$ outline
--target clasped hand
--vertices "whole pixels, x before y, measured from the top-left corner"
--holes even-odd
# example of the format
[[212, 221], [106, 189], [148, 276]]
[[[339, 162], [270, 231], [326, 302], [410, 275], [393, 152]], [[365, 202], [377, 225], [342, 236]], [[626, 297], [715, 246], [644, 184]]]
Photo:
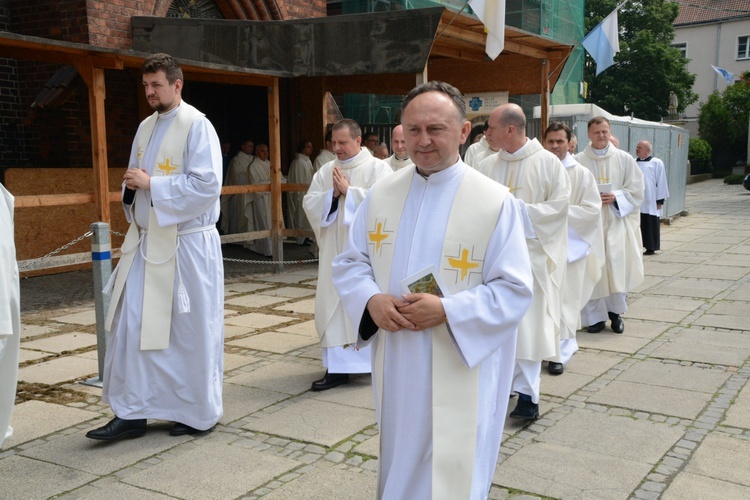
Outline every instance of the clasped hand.
[[376, 325], [380, 328], [392, 332], [404, 329], [415, 331], [419, 331], [439, 325], [446, 321], [446, 315], [440, 298], [432, 294], [418, 293], [404, 295], [400, 298], [386, 294], [376, 294], [368, 301], [367, 309]]
[[334, 198], [337, 198], [341, 195], [347, 195], [349, 185], [350, 185], [348, 180], [344, 174], [338, 166], [335, 166], [332, 173], [333, 178]]
[[614, 193], [608, 192], [610, 193], [600, 193], [601, 200], [603, 205], [608, 205], [612, 204], [616, 201], [616, 197]]
[[150, 176], [143, 169], [129, 168], [124, 175], [124, 181], [126, 186], [130, 189], [141, 189], [150, 190]]

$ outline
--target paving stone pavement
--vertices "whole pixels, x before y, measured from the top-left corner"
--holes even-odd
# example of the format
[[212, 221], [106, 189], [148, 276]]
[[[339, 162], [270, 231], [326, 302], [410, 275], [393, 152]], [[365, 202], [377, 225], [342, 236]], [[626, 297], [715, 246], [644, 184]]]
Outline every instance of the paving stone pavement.
[[[15, 434], [0, 452], [0, 498], [289, 499], [373, 499], [379, 446], [369, 376], [355, 376], [350, 384], [321, 393], [309, 392], [310, 383], [323, 374], [313, 321], [316, 268], [312, 264], [287, 266], [281, 275], [234, 263], [226, 282], [225, 413], [215, 431], [207, 435], [170, 437], [168, 422], [149, 421], [149, 432], [143, 438], [108, 444], [85, 439], [85, 432], [106, 422], [113, 414], [100, 400], [100, 389], [78, 383], [98, 371], [93, 302], [80, 287], [90, 286], [90, 276], [74, 273], [25, 280], [22, 284], [23, 333], [19, 377], [26, 390], [13, 415]], [[578, 332], [579, 350], [560, 377], [542, 376], [541, 418], [527, 426], [508, 420], [490, 499], [750, 499], [750, 337], [750, 193], [739, 186], [726, 186], [716, 179], [687, 186], [686, 208], [690, 214], [662, 226], [662, 251], [645, 258], [645, 282], [628, 297], [625, 334]]]

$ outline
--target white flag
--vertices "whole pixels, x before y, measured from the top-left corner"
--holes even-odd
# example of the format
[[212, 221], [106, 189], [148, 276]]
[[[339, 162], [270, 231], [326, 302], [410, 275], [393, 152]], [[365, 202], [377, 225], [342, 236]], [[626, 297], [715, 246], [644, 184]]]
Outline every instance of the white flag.
[[504, 48], [505, 7], [505, 0], [469, 0], [469, 4], [479, 19], [484, 25], [487, 32], [486, 47], [486, 54], [494, 61]]
[[617, 8], [612, 12], [584, 38], [581, 43], [595, 61], [596, 65], [596, 77], [613, 64], [615, 54], [619, 52], [619, 34]]

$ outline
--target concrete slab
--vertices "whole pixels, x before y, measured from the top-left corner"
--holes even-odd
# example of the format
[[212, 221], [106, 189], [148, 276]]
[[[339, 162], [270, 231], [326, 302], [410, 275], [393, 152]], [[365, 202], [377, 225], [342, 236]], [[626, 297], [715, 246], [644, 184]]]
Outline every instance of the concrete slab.
[[185, 499], [214, 499], [237, 498], [257, 488], [265, 483], [299, 465], [296, 461], [276, 456], [267, 455], [239, 446], [233, 446], [218, 440], [205, 439], [199, 446], [174, 455], [164, 456], [162, 462], [125, 478], [122, 482]]
[[224, 353], [224, 372], [226, 373], [230, 371], [246, 365], [254, 363], [263, 358], [245, 354], [240, 354]]
[[737, 268], [715, 265], [702, 265], [700, 266], [695, 266], [681, 273], [681, 276], [688, 278], [716, 279], [733, 280], [739, 280], [750, 272], [750, 269], [743, 267]]
[[96, 323], [95, 311], [92, 307], [92, 309], [79, 312], [62, 316], [51, 318], [55, 321], [62, 323], [84, 325], [95, 325]]
[[686, 472], [682, 472], [677, 475], [661, 497], [662, 500], [683, 500], [688, 498], [706, 500], [745, 500], [750, 498], [750, 487], [746, 487], [736, 484]]
[[360, 432], [364, 429], [375, 424], [375, 414], [373, 410], [358, 408], [307, 398], [302, 398], [289, 403], [272, 413], [262, 412], [254, 415], [243, 428], [251, 431], [267, 433], [318, 444], [329, 447]]
[[52, 385], [98, 374], [98, 364], [95, 359], [90, 359], [80, 356], [66, 356], [24, 367], [19, 369], [18, 374], [18, 379], [23, 381], [35, 383], [41, 383]]
[[626, 353], [633, 354], [648, 344], [650, 340], [630, 335], [628, 329], [628, 323], [626, 320], [626, 332], [623, 334], [616, 334], [610, 331], [608, 328], [601, 332], [596, 334], [590, 334], [586, 332], [577, 332], [577, 340], [579, 347], [597, 349], [607, 351]]
[[257, 313], [250, 313], [225, 319], [225, 324], [229, 325], [247, 327], [257, 329], [265, 328], [292, 321], [295, 318]]
[[706, 314], [697, 319], [693, 324], [699, 326], [707, 326], [732, 330], [750, 331], [750, 320], [745, 313], [747, 311], [737, 311], [742, 314], [742, 316], [736, 315], [726, 315]]
[[297, 395], [309, 390], [312, 382], [319, 379], [325, 373], [323, 368], [309, 364], [278, 361], [258, 368], [250, 372], [241, 372], [224, 380], [226, 383], [238, 384], [248, 387], [254, 387], [271, 391]]
[[3, 449], [14, 447], [26, 442], [32, 441], [86, 421], [99, 417], [100, 413], [39, 401], [27, 401], [15, 405], [10, 425], [14, 428], [14, 435], [3, 443]]
[[2, 497], [6, 500], [23, 500], [47, 498], [53, 497], [76, 488], [91, 481], [96, 480], [97, 476], [87, 473], [48, 463], [44, 461], [30, 459], [15, 455], [0, 460], [0, 475], [2, 487]]
[[236, 282], [234, 283], [229, 283], [225, 285], [225, 296], [235, 295], [242, 293], [254, 292], [260, 290], [268, 289], [273, 287], [273, 285], [257, 283], [247, 282]]
[[635, 419], [582, 409], [576, 409], [537, 437], [538, 441], [587, 452], [600, 454], [632, 461], [655, 465], [663, 456], [683, 435], [684, 431], [672, 425], [658, 423], [643, 419]]
[[726, 297], [727, 300], [733, 300], [750, 302], [750, 282], [742, 285]]
[[649, 276], [671, 277], [680, 274], [694, 266], [690, 263], [668, 263], [657, 261], [652, 261], [648, 256], [644, 258], [644, 273]]
[[[168, 435], [168, 430], [171, 426], [161, 426], [157, 427], [150, 425], [146, 435], [138, 439], [126, 439], [116, 443], [116, 451], [112, 443], [97, 441], [86, 438], [83, 431], [58, 438], [49, 442], [20, 452], [19, 454], [26, 457], [41, 460], [81, 471], [103, 476], [127, 467], [144, 459], [172, 448], [189, 440], [188, 436], [176, 437]], [[92, 423], [91, 430], [107, 423], [108, 419], [101, 419]]]
[[665, 280], [661, 277], [651, 276], [645, 276], [643, 282], [631, 292], [636, 293], [640, 293], [651, 289], [652, 288], [657, 286]]
[[692, 419], [698, 415], [712, 398], [710, 394], [667, 387], [615, 380], [610, 383], [588, 398], [588, 402], [660, 414]]
[[264, 408], [274, 404], [289, 397], [288, 394], [243, 386], [226, 382], [223, 386], [223, 406], [224, 414], [219, 423], [226, 424], [238, 420]]
[[353, 452], [369, 456], [375, 457], [379, 457], [379, 435], [375, 435], [359, 444], [353, 448]]
[[282, 305], [274, 308], [274, 310], [282, 311], [286, 311], [295, 313], [306, 314], [314, 314], [315, 310], [315, 299], [310, 299]]
[[282, 287], [280, 288], [267, 290], [260, 292], [263, 295], [278, 297], [293, 298], [299, 298], [303, 297], [314, 296], [317, 290], [313, 289], [300, 287]]
[[131, 500], [135, 499], [142, 500], [164, 500], [174, 498], [169, 496], [150, 491], [130, 485], [117, 482], [100, 484], [94, 483], [86, 488], [85, 491], [78, 490], [74, 492], [76, 499], [99, 500]]
[[283, 302], [288, 299], [281, 297], [274, 297], [258, 294], [251, 294], [249, 295], [244, 295], [232, 298], [226, 300], [225, 303], [231, 306], [248, 307], [264, 307]]
[[681, 297], [677, 298], [660, 296], [646, 296], [637, 299], [628, 305], [628, 312], [627, 316], [630, 317], [632, 309], [636, 307], [644, 308], [649, 307], [655, 310], [659, 310], [666, 309], [676, 311], [692, 312], [705, 304], [706, 300], [688, 299]]
[[694, 241], [689, 243], [689, 247], [691, 251], [698, 253], [705, 253], [714, 254], [723, 252], [729, 249], [731, 245], [724, 243], [699, 243]]
[[376, 497], [377, 479], [376, 474], [365, 474], [339, 468], [329, 468], [325, 469], [317, 469], [305, 474], [295, 481], [285, 484], [271, 493], [263, 497], [264, 499], [275, 500], [303, 499], [308, 500], [330, 500], [336, 498], [354, 500], [370, 500]]
[[686, 297], [701, 298], [713, 298], [719, 293], [727, 289], [733, 283], [730, 281], [714, 280], [678, 279], [665, 285], [652, 290], [651, 293], [662, 295], [674, 295]]
[[703, 441], [693, 455], [684, 470], [691, 473], [737, 484], [750, 488], [750, 441], [720, 434], [709, 434]]
[[594, 380], [594, 376], [580, 374], [572, 372], [566, 368], [564, 374], [555, 376], [549, 375], [545, 366], [542, 370], [541, 389], [541, 393], [545, 395], [556, 396], [566, 398], [574, 393], [587, 384]]
[[720, 259], [716, 259], [711, 262], [717, 266], [725, 266], [739, 268], [750, 268], [750, 259], [748, 259], [746, 254], [739, 254], [723, 253]]
[[58, 326], [54, 325], [44, 325], [24, 324], [22, 321], [21, 328], [21, 339], [33, 337], [46, 334], [52, 332], [58, 331]]
[[286, 272], [281, 274], [265, 275], [259, 276], [258, 279], [266, 282], [277, 283], [294, 284], [303, 283], [309, 281], [312, 277], [311, 275], [303, 272]]
[[372, 385], [372, 380], [370, 374], [358, 374], [356, 375], [351, 375], [349, 383], [338, 387], [334, 390], [330, 390], [310, 393], [310, 397], [314, 399], [336, 403], [338, 404], [370, 409], [374, 410], [374, 397]]
[[643, 462], [627, 460], [610, 456], [606, 454], [580, 450], [549, 443], [539, 443], [535, 442], [520, 449], [497, 467], [494, 476], [493, 483], [508, 488], [512, 488], [547, 497], [561, 499], [608, 500], [624, 500], [629, 498], [631, 493], [640, 483], [652, 466]]
[[623, 317], [626, 322], [626, 330], [623, 334], [627, 336], [653, 340], [670, 328], [675, 324], [651, 320], [643, 320], [638, 318], [630, 317], [630, 311], [628, 311], [628, 317]]
[[285, 353], [318, 343], [318, 339], [299, 335], [276, 332], [267, 332], [235, 340], [231, 339], [225, 343], [229, 345], [244, 347], [256, 350], [278, 353]]
[[726, 416], [722, 424], [729, 426], [738, 427], [746, 429], [750, 429], [750, 385], [746, 385], [739, 394], [727, 411]]
[[690, 328], [679, 333], [671, 340], [655, 350], [651, 355], [655, 357], [699, 362], [733, 366], [741, 366], [750, 355], [750, 337], [740, 333], [715, 331]]
[[716, 393], [731, 375], [723, 371], [675, 364], [662, 363], [654, 360], [646, 360], [634, 364], [617, 377], [618, 381], [636, 382], [644, 384], [682, 389], [710, 394]]
[[43, 358], [50, 355], [50, 353], [34, 351], [26, 350], [28, 349], [21, 348], [19, 351], [19, 364], [29, 361]]
[[29, 341], [22, 344], [25, 349], [29, 349], [51, 353], [61, 353], [64, 351], [71, 351], [86, 347], [96, 346], [97, 342], [97, 334], [77, 332], [67, 333]]
[[256, 331], [256, 329], [251, 327], [246, 326], [242, 326], [230, 325], [225, 324], [224, 329], [224, 335], [225, 339], [245, 335], [252, 332]]
[[310, 320], [288, 326], [282, 327], [277, 329], [276, 331], [287, 333], [302, 335], [319, 339], [316, 329], [314, 320]]
[[[644, 320], [649, 320], [666, 322], [675, 324], [679, 323], [687, 316], [691, 314], [691, 312], [662, 308], [656, 308], [642, 302], [643, 303], [637, 304], [629, 305], [627, 314], [628, 318], [636, 318]], [[644, 301], [648, 299], [640, 299]]]
[[610, 352], [594, 352], [579, 350], [565, 366], [565, 373], [574, 373], [598, 377], [624, 359], [620, 355]]

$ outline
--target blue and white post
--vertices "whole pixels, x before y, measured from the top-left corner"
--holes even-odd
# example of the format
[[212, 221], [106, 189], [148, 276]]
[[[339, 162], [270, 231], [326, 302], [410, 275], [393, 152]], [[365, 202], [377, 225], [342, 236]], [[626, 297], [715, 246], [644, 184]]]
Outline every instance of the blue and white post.
[[112, 271], [111, 249], [109, 224], [99, 222], [91, 224], [92, 240], [92, 263], [94, 283], [95, 306], [98, 360], [98, 376], [84, 381], [86, 385], [102, 386], [104, 363], [106, 348], [106, 342], [105, 321], [109, 305], [110, 297], [103, 293], [103, 288], [110, 278]]

